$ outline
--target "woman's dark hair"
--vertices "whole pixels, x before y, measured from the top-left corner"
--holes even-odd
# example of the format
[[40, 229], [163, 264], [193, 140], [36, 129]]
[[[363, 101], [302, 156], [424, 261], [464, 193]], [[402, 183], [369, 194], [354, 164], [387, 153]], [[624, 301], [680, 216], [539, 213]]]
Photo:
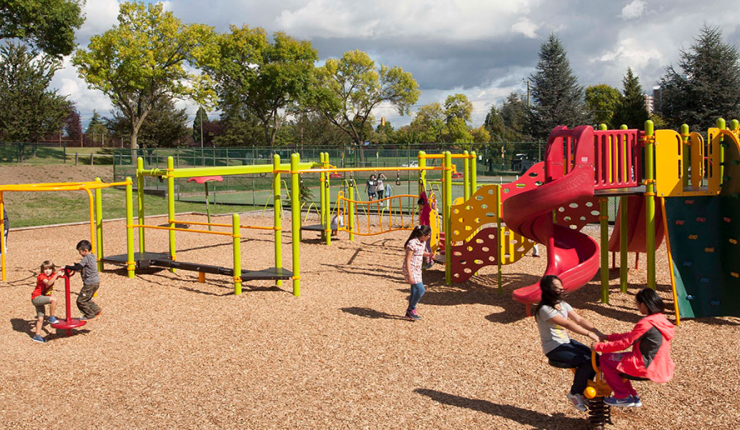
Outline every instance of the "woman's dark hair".
[[664, 312], [665, 307], [664, 302], [660, 296], [653, 290], [649, 288], [645, 288], [639, 292], [636, 296], [636, 300], [638, 304], [644, 304], [648, 311], [648, 315], [651, 315]]
[[404, 249], [412, 239], [421, 237], [422, 236], [430, 235], [431, 234], [431, 230], [430, 226], [424, 225], [417, 225], [412, 231], [409, 238], [407, 240], [404, 245]]
[[540, 280], [541, 299], [534, 309], [535, 318], [538, 318], [538, 311], [544, 306], [548, 306], [553, 307], [561, 301], [562, 297], [562, 292], [560, 293], [555, 292], [555, 281], [559, 281], [562, 285], [562, 281], [556, 275], [546, 275]]

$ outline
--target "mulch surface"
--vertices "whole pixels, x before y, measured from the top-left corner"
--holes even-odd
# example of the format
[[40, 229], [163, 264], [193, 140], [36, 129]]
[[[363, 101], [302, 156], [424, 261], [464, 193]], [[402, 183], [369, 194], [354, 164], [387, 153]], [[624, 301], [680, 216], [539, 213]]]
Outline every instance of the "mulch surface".
[[[346, 234], [327, 248], [313, 232], [305, 232], [301, 250], [301, 297], [293, 297], [290, 281], [279, 287], [268, 281], [252, 282], [236, 297], [229, 277], [209, 275], [206, 283], [198, 283], [197, 273], [148, 269], [129, 280], [123, 271], [107, 264], [97, 300], [105, 312], [69, 338], [46, 325], [47, 344], [31, 342], [34, 309], [29, 300], [41, 262], [49, 258], [61, 265], [80, 260], [74, 245], [90, 233], [87, 225], [11, 231], [7, 264], [7, 282], [0, 284], [0, 427], [16, 429], [130, 428], [369, 429], [401, 428], [460, 429], [586, 429], [585, 415], [566, 403], [571, 373], [547, 366], [534, 321], [526, 316], [525, 307], [510, 300], [513, 289], [538, 281], [547, 259], [527, 257], [504, 269], [502, 292], [497, 291], [495, 268], [486, 268], [468, 282], [446, 286], [440, 266], [424, 274], [428, 290], [418, 309], [424, 320], [415, 323], [402, 319], [409, 290], [400, 272], [405, 231], [349, 241]], [[677, 366], [674, 379], [667, 384], [637, 383], [644, 407], [613, 413], [614, 429], [735, 429], [740, 418], [740, 318], [716, 318], [682, 321], [672, 347]], [[610, 305], [600, 304], [598, 277], [566, 300], [604, 332], [628, 331], [639, 318], [632, 301], [646, 278], [643, 255], [640, 271], [630, 270], [630, 292], [619, 293], [617, 272], [612, 273]], [[177, 232], [178, 260], [232, 267], [231, 246], [227, 237]], [[244, 269], [270, 268], [274, 257], [272, 232], [245, 229], [242, 239]], [[124, 222], [105, 223], [105, 253], [125, 253]], [[673, 307], [664, 248], [658, 254], [658, 291]], [[147, 251], [167, 251], [166, 231], [147, 232]], [[284, 267], [291, 267], [289, 224], [286, 212], [283, 252]], [[243, 216], [252, 225], [271, 225], [271, 216]], [[57, 315], [63, 317], [64, 285], [60, 281], [53, 292], [63, 305]], [[72, 278], [73, 301], [82, 284], [78, 275]], [[151, 218], [150, 225], [163, 224], [164, 218]], [[228, 218], [214, 218], [214, 222], [229, 222]], [[80, 316], [73, 302], [73, 315]]]

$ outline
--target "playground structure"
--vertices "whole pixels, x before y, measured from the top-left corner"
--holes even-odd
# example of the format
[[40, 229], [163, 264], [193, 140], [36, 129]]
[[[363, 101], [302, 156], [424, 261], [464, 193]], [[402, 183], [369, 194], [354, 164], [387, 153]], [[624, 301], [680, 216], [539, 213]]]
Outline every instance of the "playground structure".
[[65, 307], [66, 313], [65, 320], [59, 319], [57, 323], [53, 323], [50, 325], [56, 329], [65, 330], [68, 337], [72, 334], [72, 329], [81, 327], [86, 325], [86, 321], [74, 318], [72, 318], [71, 307], [70, 279], [75, 273], [74, 271], [64, 268], [64, 276], [60, 276], [65, 280]]
[[[85, 191], [88, 196], [89, 204], [89, 212], [90, 240], [93, 252], [99, 257], [103, 251], [103, 211], [101, 190], [107, 188], [132, 185], [130, 180], [116, 183], [104, 183], [98, 177], [93, 182], [41, 183], [0, 185], [0, 231], [4, 231], [4, 205], [3, 192], [48, 192], [71, 191]], [[0, 258], [2, 265], [2, 281], [6, 281], [6, 256], [3, 252]], [[5, 239], [4, 235], [0, 235], [0, 249], [6, 249]], [[102, 271], [102, 263], [98, 259], [98, 268]]]

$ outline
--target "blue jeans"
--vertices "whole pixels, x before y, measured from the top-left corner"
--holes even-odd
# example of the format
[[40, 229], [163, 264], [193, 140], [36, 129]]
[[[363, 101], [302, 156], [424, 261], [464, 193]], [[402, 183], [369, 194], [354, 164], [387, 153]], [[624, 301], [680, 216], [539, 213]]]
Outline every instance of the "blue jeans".
[[569, 364], [576, 368], [574, 379], [570, 392], [573, 394], [582, 394], [586, 388], [589, 379], [593, 379], [595, 375], [591, 362], [591, 351], [589, 347], [575, 340], [571, 339], [570, 343], [561, 345], [546, 354], [548, 359]]
[[415, 284], [411, 284], [411, 294], [409, 300], [409, 305], [408, 309], [411, 310], [415, 309], [422, 296], [425, 294], [425, 288], [422, 282]]

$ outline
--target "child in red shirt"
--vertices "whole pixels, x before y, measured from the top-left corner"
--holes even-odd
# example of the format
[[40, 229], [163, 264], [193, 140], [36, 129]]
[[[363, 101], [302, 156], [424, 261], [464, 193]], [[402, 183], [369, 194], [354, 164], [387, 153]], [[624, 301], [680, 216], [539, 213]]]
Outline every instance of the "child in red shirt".
[[32, 339], [34, 342], [45, 343], [46, 341], [41, 335], [45, 313], [45, 305], [50, 304], [50, 311], [49, 322], [53, 324], [58, 322], [58, 319], [54, 316], [57, 304], [57, 299], [51, 296], [54, 283], [61, 273], [56, 271], [56, 266], [49, 260], [43, 262], [40, 268], [40, 273], [37, 278], [36, 286], [32, 294], [32, 304], [36, 307], [37, 321], [35, 330], [35, 334]]

